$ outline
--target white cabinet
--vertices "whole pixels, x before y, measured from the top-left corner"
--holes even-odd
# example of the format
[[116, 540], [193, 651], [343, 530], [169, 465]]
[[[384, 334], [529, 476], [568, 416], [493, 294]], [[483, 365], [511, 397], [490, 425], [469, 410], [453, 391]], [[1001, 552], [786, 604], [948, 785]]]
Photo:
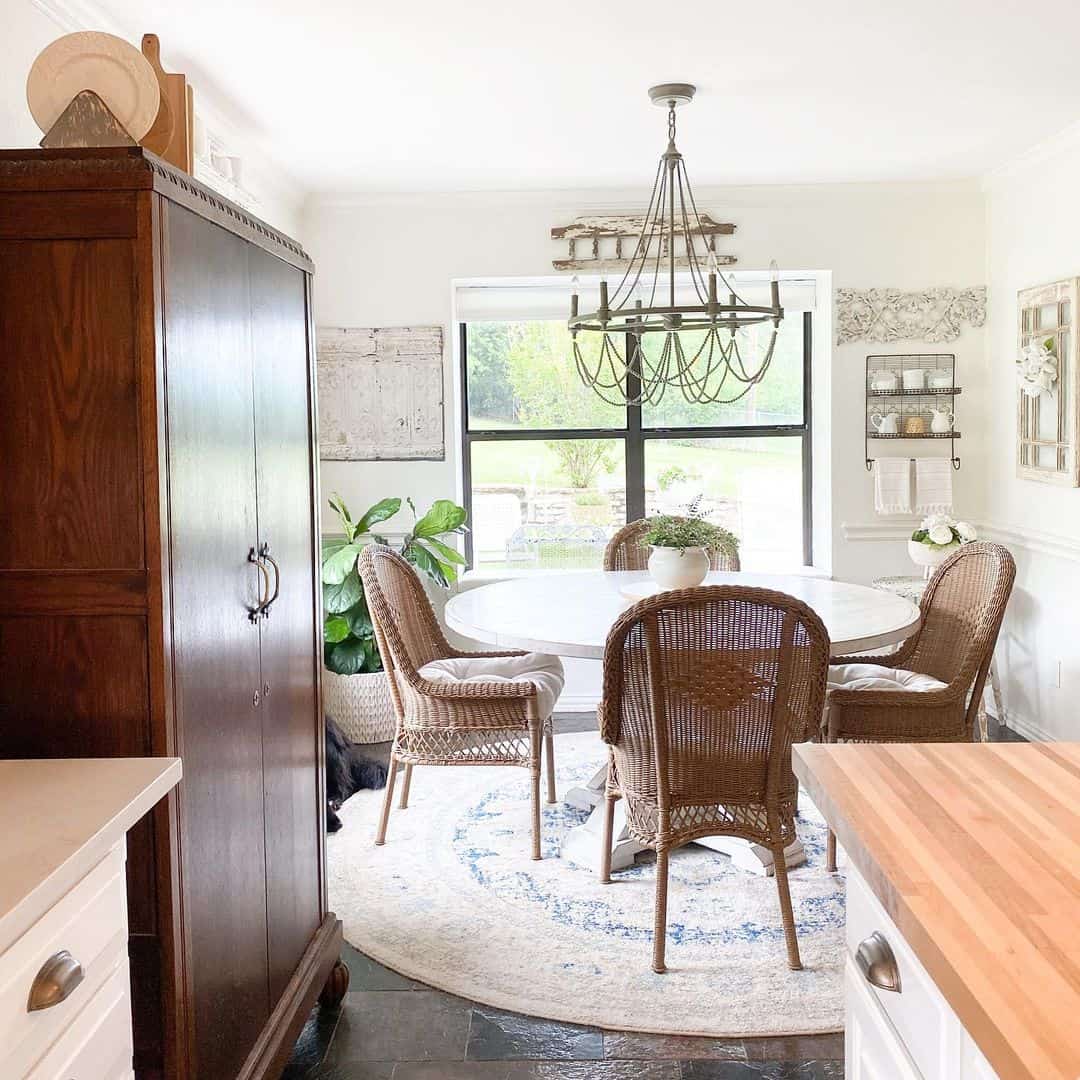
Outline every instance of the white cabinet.
[[921, 964], [858, 872], [849, 864], [847, 884], [846, 1037], [846, 1080], [999, 1080]]
[[0, 1076], [8, 1080], [123, 1080], [132, 1074], [132, 1034], [127, 951], [127, 926], [125, 873], [125, 848], [123, 840], [20, 936], [0, 954]]

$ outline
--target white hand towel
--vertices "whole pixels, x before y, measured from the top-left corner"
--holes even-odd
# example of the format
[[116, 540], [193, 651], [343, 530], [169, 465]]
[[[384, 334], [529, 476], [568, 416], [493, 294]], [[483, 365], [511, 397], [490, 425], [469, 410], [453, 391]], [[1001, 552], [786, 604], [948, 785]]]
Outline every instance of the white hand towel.
[[910, 458], [903, 458], [878, 458], [875, 462], [875, 511], [879, 514], [911, 514], [911, 479]]
[[953, 505], [953, 469], [950, 459], [941, 457], [934, 458], [917, 458], [915, 473], [915, 511], [920, 514], [951, 513]]

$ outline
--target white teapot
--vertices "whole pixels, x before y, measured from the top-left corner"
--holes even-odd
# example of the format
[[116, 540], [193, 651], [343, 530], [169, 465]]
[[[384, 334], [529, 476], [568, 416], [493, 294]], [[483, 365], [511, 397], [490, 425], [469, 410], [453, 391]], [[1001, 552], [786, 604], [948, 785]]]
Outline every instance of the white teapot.
[[883, 414], [878, 411], [872, 412], [869, 418], [872, 426], [879, 434], [898, 434], [900, 415], [896, 410], [891, 410], [887, 413]]
[[951, 431], [954, 423], [954, 415], [949, 409], [940, 409], [931, 407], [931, 432], [936, 433], [943, 434]]

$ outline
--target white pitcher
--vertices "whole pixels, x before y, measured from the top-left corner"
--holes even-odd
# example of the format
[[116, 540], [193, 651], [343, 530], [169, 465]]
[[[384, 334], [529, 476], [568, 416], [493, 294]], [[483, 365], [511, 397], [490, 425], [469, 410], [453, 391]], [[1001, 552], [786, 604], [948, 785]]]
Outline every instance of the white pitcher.
[[899, 418], [899, 413], [893, 410], [885, 414], [876, 411], [870, 414], [870, 423], [879, 434], [894, 434], [898, 433]]
[[943, 434], [951, 431], [954, 423], [954, 415], [949, 409], [939, 409], [931, 407], [931, 432]]

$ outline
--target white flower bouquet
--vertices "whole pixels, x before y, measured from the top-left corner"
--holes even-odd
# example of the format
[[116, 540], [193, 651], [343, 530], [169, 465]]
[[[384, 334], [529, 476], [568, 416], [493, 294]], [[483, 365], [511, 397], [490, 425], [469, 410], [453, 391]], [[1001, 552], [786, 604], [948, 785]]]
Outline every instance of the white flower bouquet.
[[934, 549], [959, 546], [977, 540], [977, 532], [968, 522], [959, 521], [947, 514], [936, 514], [925, 517], [920, 526], [912, 535], [911, 540]]

